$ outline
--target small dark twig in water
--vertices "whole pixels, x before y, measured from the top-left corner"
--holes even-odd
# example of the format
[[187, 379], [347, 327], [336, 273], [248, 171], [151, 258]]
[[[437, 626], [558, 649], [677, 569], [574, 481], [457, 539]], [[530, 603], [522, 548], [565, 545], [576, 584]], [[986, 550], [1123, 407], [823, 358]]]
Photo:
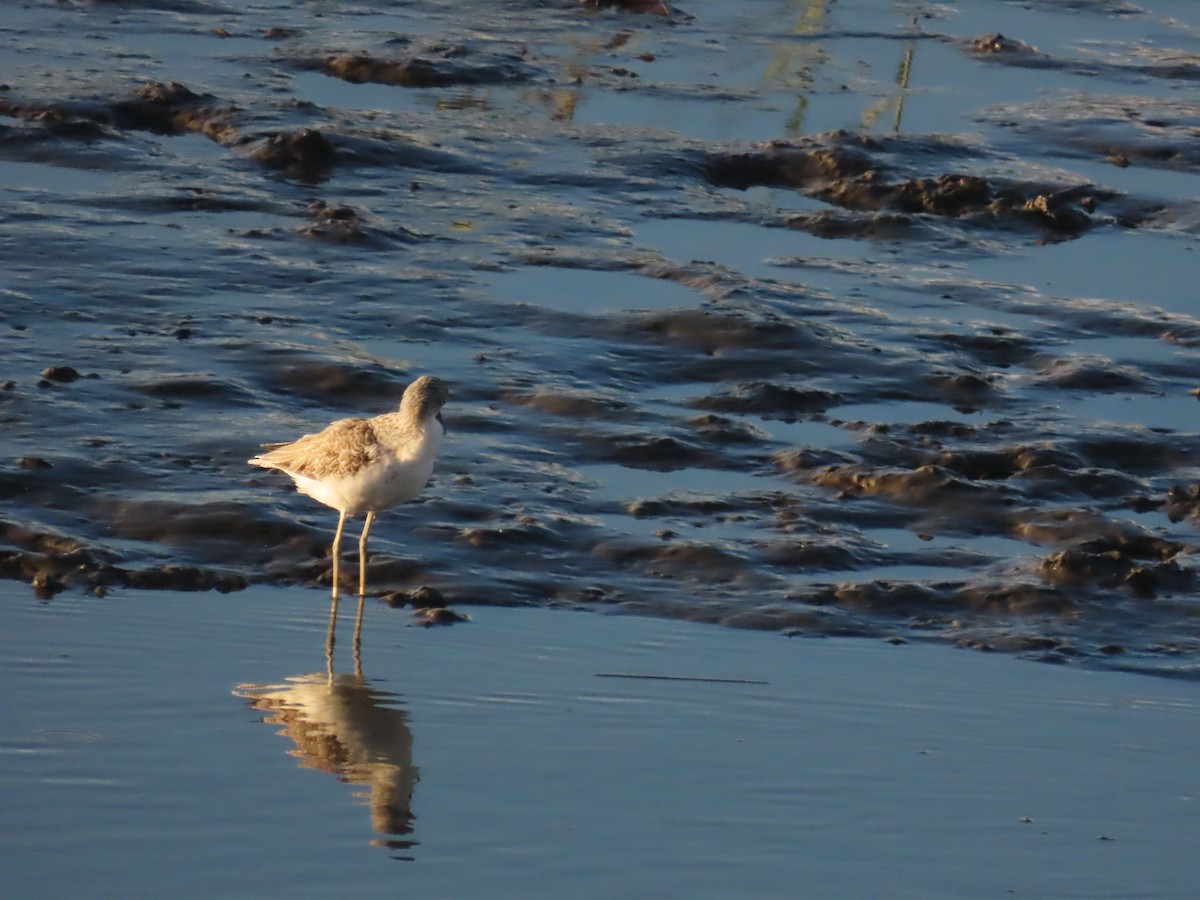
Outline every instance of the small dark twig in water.
[[596, 673], [596, 677], [676, 681], [757, 685], [764, 685], [770, 682], [760, 680], [731, 678], [645, 674], [621, 673]]

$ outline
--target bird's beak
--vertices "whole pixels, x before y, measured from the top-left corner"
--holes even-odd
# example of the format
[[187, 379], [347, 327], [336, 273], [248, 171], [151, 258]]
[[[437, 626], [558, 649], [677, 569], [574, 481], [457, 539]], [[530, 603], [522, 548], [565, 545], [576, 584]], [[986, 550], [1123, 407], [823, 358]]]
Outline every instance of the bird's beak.
[[444, 435], [447, 431], [444, 420], [440, 412], [435, 415], [435, 418], [442, 427]]

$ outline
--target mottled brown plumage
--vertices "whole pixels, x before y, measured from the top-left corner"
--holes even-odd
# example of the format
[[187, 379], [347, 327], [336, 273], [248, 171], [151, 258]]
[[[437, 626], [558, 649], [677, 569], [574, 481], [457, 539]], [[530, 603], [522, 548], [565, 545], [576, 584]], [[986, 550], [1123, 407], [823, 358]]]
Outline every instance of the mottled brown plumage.
[[427, 483], [445, 430], [440, 411], [449, 398], [448, 386], [440, 379], [425, 375], [407, 387], [398, 411], [370, 418], [349, 418], [336, 421], [318, 433], [305, 435], [290, 443], [263, 446], [266, 452], [247, 461], [252, 465], [283, 471], [293, 479], [299, 491], [339, 511], [340, 517], [333, 545], [333, 617], [338, 599], [340, 541], [346, 517], [365, 513], [366, 519], [360, 541], [360, 620], [365, 589], [365, 560], [368, 534], [375, 514], [417, 496]]
[[293, 442], [274, 445], [263, 445], [269, 452], [251, 460], [252, 464], [269, 466], [285, 472], [319, 480], [332, 476], [347, 476], [365, 468], [379, 456], [379, 441], [370, 420], [361, 418], [348, 418], [334, 422], [317, 434], [305, 435]]

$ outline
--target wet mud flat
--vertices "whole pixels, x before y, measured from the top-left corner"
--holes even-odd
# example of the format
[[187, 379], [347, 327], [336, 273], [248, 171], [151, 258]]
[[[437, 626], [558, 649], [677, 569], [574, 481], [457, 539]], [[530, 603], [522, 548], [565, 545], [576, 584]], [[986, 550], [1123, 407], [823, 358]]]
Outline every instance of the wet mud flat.
[[1030, 10], [983, 0], [957, 8], [813, 3], [794, 9], [566, 3], [373, 4], [342, 10], [239, 10], [208, 2], [27, 5], [4, 24], [19, 47], [0, 81], [0, 177], [7, 213], [2, 220], [0, 574], [40, 596], [137, 588], [235, 591], [256, 583], [327, 586], [333, 514], [244, 465], [259, 444], [315, 430], [334, 418], [387, 411], [416, 374], [435, 372], [454, 386], [438, 477], [421, 502], [387, 515], [376, 528], [369, 577], [382, 599], [402, 607], [425, 585], [451, 603], [604, 607], [796, 634], [929, 639], [1028, 656], [1197, 677], [1200, 646], [1195, 559], [1200, 488], [1197, 152], [1200, 22], [1176, 5], [1088, 2]]

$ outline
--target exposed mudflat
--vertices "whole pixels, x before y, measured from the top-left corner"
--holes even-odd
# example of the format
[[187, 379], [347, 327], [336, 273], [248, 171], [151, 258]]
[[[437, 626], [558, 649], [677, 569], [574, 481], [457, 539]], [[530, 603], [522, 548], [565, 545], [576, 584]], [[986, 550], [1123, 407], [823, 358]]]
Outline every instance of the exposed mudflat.
[[1065, 661], [1200, 677], [1199, 260], [1200, 9], [1172, 2], [893, 4], [416, 3], [267, 7], [153, 2], [25, 4], [5, 10], [10, 49], [0, 80], [0, 424], [0, 573], [39, 596], [130, 587], [234, 591], [252, 583], [328, 585], [334, 514], [244, 463], [261, 442], [286, 440], [340, 417], [388, 411], [413, 376], [434, 372], [453, 384], [442, 459], [424, 500], [385, 516], [373, 532], [370, 584], [393, 604], [427, 584], [452, 604], [599, 606], [792, 633], [923, 638]]

